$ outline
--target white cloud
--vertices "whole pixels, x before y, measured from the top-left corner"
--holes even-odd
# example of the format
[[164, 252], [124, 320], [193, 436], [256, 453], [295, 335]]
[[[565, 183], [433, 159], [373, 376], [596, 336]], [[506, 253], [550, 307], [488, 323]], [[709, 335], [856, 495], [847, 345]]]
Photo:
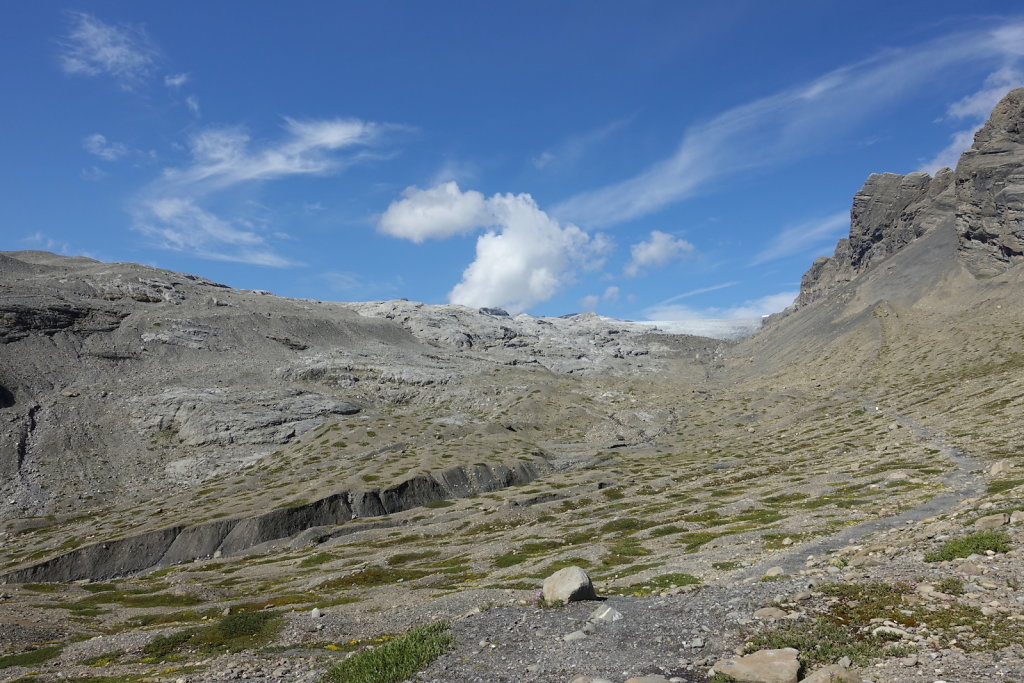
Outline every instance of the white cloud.
[[126, 155], [129, 151], [127, 147], [121, 143], [110, 141], [102, 134], [96, 133], [83, 138], [83, 148], [88, 152], [106, 161], [114, 161]]
[[169, 169], [164, 172], [163, 182], [170, 186], [209, 190], [222, 188], [249, 181], [269, 180], [291, 175], [318, 174], [334, 171], [358, 159], [358, 156], [340, 157], [326, 153], [351, 147], [364, 146], [374, 141], [384, 127], [380, 125], [353, 119], [300, 120], [285, 118], [285, 139], [250, 150], [251, 137], [239, 127], [208, 128], [192, 136], [188, 143], [194, 162], [185, 168]]
[[557, 167], [561, 168], [574, 165], [590, 152], [595, 147], [601, 143], [619, 129], [627, 125], [632, 121], [632, 117], [614, 121], [601, 127], [568, 137], [553, 150], [547, 150], [533, 157], [532, 162], [537, 169], [544, 169], [550, 167]]
[[198, 117], [201, 113], [199, 101], [197, 96], [193, 95], [190, 95], [185, 98], [185, 102], [186, 106], [192, 114]]
[[470, 232], [480, 227], [486, 227], [494, 224], [483, 195], [476, 191], [462, 192], [453, 180], [425, 190], [414, 187], [407, 188], [400, 199], [389, 206], [379, 220], [378, 227], [381, 232], [417, 243], [433, 238], [446, 238], [456, 234]]
[[465, 270], [461, 280], [449, 294], [449, 302], [476, 307], [499, 306], [514, 312], [522, 311], [541, 301], [548, 299], [574, 279], [575, 270], [601, 268], [611, 243], [604, 235], [589, 235], [573, 224], [563, 225], [540, 209], [529, 194], [496, 194], [486, 199], [477, 191], [462, 192], [456, 183], [448, 182], [426, 190], [410, 187], [403, 194], [403, 198], [391, 204], [380, 219], [378, 227], [382, 232], [417, 242], [430, 238], [443, 238], [481, 228], [493, 228], [477, 238], [476, 258]]
[[97, 182], [105, 178], [108, 174], [97, 166], [90, 166], [92, 167], [85, 168], [80, 171], [80, 176], [85, 180], [93, 182]]
[[168, 87], [174, 89], [179, 88], [189, 81], [189, 74], [185, 73], [181, 73], [177, 74], [169, 74], [164, 76], [164, 84]]
[[743, 319], [758, 318], [781, 311], [791, 304], [797, 297], [799, 291], [785, 291], [749, 300], [728, 307], [709, 307], [701, 308], [685, 306], [672, 302], [679, 297], [656, 304], [645, 310], [644, 314], [650, 321], [667, 321], [713, 319]]
[[1023, 50], [1015, 39], [1024, 33], [1024, 24], [1013, 24], [994, 31], [975, 31], [952, 34], [911, 49], [889, 51], [859, 63], [831, 71], [814, 80], [734, 108], [686, 130], [674, 154], [630, 178], [572, 197], [553, 208], [553, 215], [588, 226], [610, 225], [646, 215], [687, 197], [728, 174], [779, 163], [820, 150], [824, 144], [869, 115], [910, 96], [949, 69], [987, 62], [1001, 63], [1021, 56]]
[[530, 195], [498, 194], [487, 200], [487, 208], [500, 231], [489, 231], [477, 238], [476, 258], [464, 271], [462, 279], [451, 291], [448, 298], [451, 303], [473, 306], [499, 306], [518, 313], [551, 297], [572, 281], [577, 268], [589, 269], [600, 268], [610, 247], [609, 239], [599, 234], [592, 237], [573, 224], [563, 225], [538, 208]]
[[160, 178], [145, 189], [133, 210], [134, 228], [151, 238], [158, 247], [193, 253], [201, 257], [279, 267], [295, 265], [291, 260], [277, 254], [267, 238], [286, 239], [286, 235], [272, 229], [258, 230], [243, 217], [223, 218], [200, 204], [208, 196], [242, 184], [269, 181], [288, 176], [330, 173], [356, 162], [363, 157], [349, 149], [369, 145], [386, 126], [349, 119], [302, 120], [284, 118], [285, 135], [275, 141], [254, 143], [248, 133], [237, 127], [207, 128], [193, 135], [189, 142], [190, 163], [181, 167], [165, 169]]
[[652, 230], [649, 239], [632, 245], [631, 250], [631, 259], [624, 268], [624, 274], [628, 277], [634, 277], [640, 274], [645, 268], [658, 268], [663, 267], [672, 261], [692, 252], [695, 248], [692, 244], [685, 240], [657, 230]]
[[833, 241], [850, 230], [849, 213], [844, 211], [833, 214], [824, 218], [805, 222], [786, 228], [775, 236], [769, 245], [757, 254], [752, 261], [753, 266], [799, 253], [821, 245], [823, 241]]
[[[953, 133], [949, 144], [918, 169], [932, 174], [944, 167], [955, 167], [962, 153], [973, 145], [974, 134], [984, 123], [997, 103], [1009, 90], [1024, 85], [1024, 73], [1014, 68], [1006, 66], [989, 75], [986, 79], [981, 89], [951, 104], [947, 110], [948, 117], [968, 120], [972, 124], [967, 128]], [[1024, 26], [1019, 33], [1024, 41]]]
[[69, 35], [59, 42], [61, 48], [59, 63], [64, 72], [70, 75], [95, 76], [106, 75], [117, 81], [122, 88], [130, 89], [149, 75], [154, 66], [158, 51], [142, 28], [125, 25], [114, 26], [85, 13], [70, 13], [73, 25]]
[[590, 312], [595, 311], [598, 305], [602, 302], [614, 302], [618, 300], [621, 294], [619, 286], [609, 286], [601, 296], [595, 294], [585, 296], [580, 299], [580, 303], [582, 310]]
[[674, 296], [661, 302], [658, 306], [666, 306], [686, 298], [734, 286], [741, 283], [738, 281], [731, 281], [715, 285], [708, 286], [688, 291]]
[[291, 266], [295, 263], [274, 253], [268, 246], [264, 237], [247, 225], [237, 225], [206, 211], [187, 198], [163, 198], [142, 202], [135, 212], [134, 228], [152, 239], [157, 247], [171, 250], [192, 253], [204, 258], [278, 267]]
[[[72, 250], [71, 245], [66, 241], [53, 238], [41, 232], [36, 232], [31, 235], [25, 237], [20, 240], [24, 245], [64, 255], [72, 255]], [[84, 255], [79, 252], [77, 255]]]

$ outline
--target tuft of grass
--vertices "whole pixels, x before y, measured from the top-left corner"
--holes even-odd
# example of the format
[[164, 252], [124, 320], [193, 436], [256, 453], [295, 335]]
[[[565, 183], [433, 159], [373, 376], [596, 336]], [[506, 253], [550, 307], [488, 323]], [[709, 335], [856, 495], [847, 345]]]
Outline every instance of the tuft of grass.
[[26, 652], [0, 657], [0, 669], [18, 666], [30, 667], [47, 661], [56, 657], [61, 653], [63, 646], [49, 646]]
[[987, 551], [991, 550], [995, 552], [1007, 552], [1010, 548], [1010, 537], [1003, 531], [983, 531], [958, 539], [952, 539], [948, 541], [937, 551], [926, 554], [924, 558], [925, 562], [935, 562], [967, 557], [973, 554], [983, 554]]
[[454, 640], [447, 622], [437, 622], [416, 628], [373, 649], [365, 649], [344, 660], [327, 671], [322, 681], [343, 683], [399, 683], [409, 678], [453, 646]]
[[125, 650], [119, 649], [83, 659], [78, 663], [82, 665], [96, 667], [103, 667], [115, 663], [119, 658], [125, 654]]

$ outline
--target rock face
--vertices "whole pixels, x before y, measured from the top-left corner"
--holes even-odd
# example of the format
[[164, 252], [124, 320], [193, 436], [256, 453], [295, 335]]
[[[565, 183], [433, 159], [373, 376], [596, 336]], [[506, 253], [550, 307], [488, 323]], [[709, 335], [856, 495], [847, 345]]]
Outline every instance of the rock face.
[[975, 275], [995, 275], [1024, 259], [1024, 122], [1024, 87], [1010, 92], [995, 108], [988, 121], [976, 135], [974, 144], [961, 158], [956, 170], [956, 225], [965, 264]]
[[850, 236], [839, 241], [832, 257], [817, 259], [802, 278], [800, 294], [793, 308], [798, 309], [824, 298], [928, 233], [938, 230], [956, 231], [958, 261], [975, 276], [993, 276], [1024, 260], [1024, 135], [1024, 87], [1012, 91], [997, 105], [985, 126], [976, 134], [973, 146], [963, 154], [955, 170], [942, 169], [933, 177], [919, 172], [902, 175], [888, 173], [871, 175], [852, 201]]
[[590, 577], [582, 568], [574, 566], [561, 569], [550, 576], [543, 582], [543, 599], [550, 604], [565, 603], [586, 600], [596, 600], [597, 596]]

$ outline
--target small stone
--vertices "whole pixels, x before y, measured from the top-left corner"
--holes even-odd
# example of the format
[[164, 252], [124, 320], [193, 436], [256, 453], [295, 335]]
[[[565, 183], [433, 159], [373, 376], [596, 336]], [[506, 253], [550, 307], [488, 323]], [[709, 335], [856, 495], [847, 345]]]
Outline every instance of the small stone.
[[690, 643], [690, 647], [693, 649], [699, 649], [704, 648], [705, 642], [702, 638], [698, 637], [693, 639]]
[[807, 677], [803, 679], [802, 683], [862, 683], [863, 679], [858, 675], [839, 665], [830, 665], [816, 671]]
[[800, 665], [797, 657], [799, 652], [793, 648], [763, 650], [741, 657], [720, 660], [711, 668], [714, 672], [729, 676], [738, 681], [757, 683], [796, 683]]
[[1010, 462], [1006, 460], [1002, 460], [995, 463], [989, 468], [988, 473], [991, 476], [999, 476], [1007, 474], [1010, 472], [1011, 468]]
[[1000, 513], [979, 518], [979, 519], [974, 522], [974, 526], [981, 529], [994, 529], [1000, 527], [1009, 523], [1010, 519], [1008, 515]]
[[584, 640], [588, 637], [586, 633], [581, 630], [577, 630], [562, 637], [565, 642], [576, 642]]
[[784, 618], [788, 615], [785, 611], [774, 607], [767, 607], [756, 610], [753, 614], [753, 617], [757, 619], [768, 620], [775, 620]]
[[231, 611], [230, 607], [226, 607], [222, 612], [222, 616], [226, 617], [231, 615]]
[[916, 655], [912, 655], [900, 659], [900, 664], [905, 667], [913, 667], [917, 666], [918, 662], [918, 658]]
[[623, 615], [611, 606], [603, 605], [594, 610], [590, 616], [590, 621], [598, 622], [611, 623], [623, 619]]
[[1013, 512], [1010, 516], [1010, 524], [1016, 525], [1019, 524], [1024, 523], [1024, 511], [1019, 510]]
[[768, 569], [763, 576], [768, 578], [780, 576], [784, 574], [784, 570], [780, 567], [776, 566]]
[[626, 679], [625, 683], [666, 683], [670, 680], [660, 675], [645, 675], [647, 676], [633, 677]]
[[311, 611], [311, 618], [316, 619], [318, 619], [322, 617], [322, 611], [318, 608], [313, 608]]

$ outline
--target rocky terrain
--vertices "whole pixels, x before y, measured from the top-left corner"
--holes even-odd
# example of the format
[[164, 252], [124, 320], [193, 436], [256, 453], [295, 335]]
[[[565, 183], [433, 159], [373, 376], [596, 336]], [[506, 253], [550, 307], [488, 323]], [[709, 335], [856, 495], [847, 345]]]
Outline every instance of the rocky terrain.
[[[797, 303], [747, 340], [728, 341], [681, 335], [590, 315], [545, 318], [406, 301], [331, 303], [228, 288], [197, 276], [35, 252], [0, 253], [0, 648], [0, 681], [279, 681], [362, 680], [356, 670], [405, 647], [434, 652], [412, 671], [429, 681], [772, 680], [979, 681], [1024, 679], [1024, 465], [1018, 455], [1024, 402], [1024, 250], [1024, 89], [1004, 98], [956, 168], [925, 175], [872, 175], [853, 201], [850, 237], [805, 274]], [[587, 571], [601, 599], [553, 607], [538, 593], [546, 576], [572, 565]]]

